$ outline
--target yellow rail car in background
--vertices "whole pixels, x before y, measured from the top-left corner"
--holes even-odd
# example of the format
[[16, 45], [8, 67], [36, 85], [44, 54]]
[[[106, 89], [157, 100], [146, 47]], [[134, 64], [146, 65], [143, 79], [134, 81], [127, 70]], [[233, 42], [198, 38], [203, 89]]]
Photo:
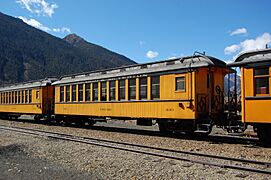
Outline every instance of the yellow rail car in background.
[[263, 141], [271, 144], [271, 81], [271, 49], [263, 49], [265, 50], [260, 50], [248, 52], [242, 54], [237, 57], [234, 63], [229, 64], [230, 67], [240, 67], [241, 75], [241, 94], [242, 116], [242, 122], [246, 124], [253, 125], [258, 134], [259, 138]]
[[0, 88], [0, 117], [9, 119], [16, 118], [23, 114], [30, 114], [35, 115], [35, 119], [42, 117], [47, 114], [51, 115], [53, 112], [53, 102], [54, 88], [50, 85], [54, 79], [47, 79], [39, 81], [17, 84]]
[[224, 77], [229, 71], [224, 62], [213, 57], [197, 54], [197, 55], [157, 62], [129, 66], [89, 73], [67, 76], [61, 78], [52, 84], [55, 86], [55, 114], [57, 119], [64, 119], [79, 120], [93, 123], [92, 118], [100, 118], [104, 119], [108, 118], [121, 119], [135, 119], [139, 125], [151, 125], [153, 120], [157, 121], [161, 131], [181, 130], [188, 132], [194, 132], [209, 133], [215, 121], [219, 121], [219, 116], [223, 111], [223, 105], [224, 99], [223, 95], [224, 85]]

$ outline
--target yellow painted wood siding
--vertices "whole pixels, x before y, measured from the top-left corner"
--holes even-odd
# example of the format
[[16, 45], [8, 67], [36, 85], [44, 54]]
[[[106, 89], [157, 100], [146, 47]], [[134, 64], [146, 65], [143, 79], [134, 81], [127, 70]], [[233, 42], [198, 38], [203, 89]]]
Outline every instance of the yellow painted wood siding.
[[[269, 99], [246, 99], [246, 97], [254, 97], [254, 78], [253, 74], [255, 69], [251, 68], [247, 69], [242, 67], [241, 69], [241, 73], [242, 77], [241, 78], [241, 82], [242, 110], [242, 122], [249, 123], [271, 123], [271, 115], [270, 117], [271, 109], [271, 100]], [[271, 78], [269, 78], [269, 79], [269, 95], [268, 95], [270, 98]], [[271, 77], [271, 67], [269, 67], [269, 74]]]

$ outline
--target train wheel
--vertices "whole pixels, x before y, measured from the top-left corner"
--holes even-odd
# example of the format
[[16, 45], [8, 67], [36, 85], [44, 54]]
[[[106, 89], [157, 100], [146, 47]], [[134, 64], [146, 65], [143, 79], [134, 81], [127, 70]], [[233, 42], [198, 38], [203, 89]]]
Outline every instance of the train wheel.
[[271, 125], [267, 124], [260, 124], [262, 125], [258, 125], [257, 128], [257, 134], [259, 138], [262, 143], [268, 146], [271, 146]]
[[39, 115], [35, 115], [34, 118], [34, 120], [38, 122], [39, 120], [40, 122], [41, 116]]
[[85, 125], [85, 121], [83, 120], [79, 120], [75, 121], [75, 126], [78, 127], [84, 127]]
[[91, 128], [96, 122], [96, 121], [92, 119], [91, 119], [87, 121], [87, 123]]
[[158, 122], [159, 130], [160, 132], [164, 134], [171, 134], [174, 132], [168, 128], [168, 126], [167, 122], [160, 121]]

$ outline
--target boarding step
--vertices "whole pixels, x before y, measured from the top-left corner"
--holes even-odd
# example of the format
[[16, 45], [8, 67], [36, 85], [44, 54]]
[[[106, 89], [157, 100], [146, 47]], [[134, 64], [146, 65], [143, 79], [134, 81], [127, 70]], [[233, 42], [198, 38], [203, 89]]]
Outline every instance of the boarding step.
[[203, 133], [201, 134], [209, 133], [209, 131], [200, 130], [197, 130], [193, 132], [196, 133]]

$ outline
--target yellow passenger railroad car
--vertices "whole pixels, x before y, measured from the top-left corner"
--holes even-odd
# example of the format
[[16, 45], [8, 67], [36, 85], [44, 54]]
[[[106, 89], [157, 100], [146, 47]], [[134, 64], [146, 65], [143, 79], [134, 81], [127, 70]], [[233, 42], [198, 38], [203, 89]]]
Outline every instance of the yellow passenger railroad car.
[[201, 54], [197, 55], [163, 61], [117, 68], [89, 73], [67, 76], [61, 78], [52, 84], [55, 86], [55, 112], [56, 118], [63, 119], [75, 119], [89, 121], [94, 118], [136, 119], [139, 125], [151, 125], [153, 119], [158, 122], [161, 131], [180, 130], [191, 132], [195, 131], [209, 133], [215, 120], [218, 120], [220, 114], [223, 110], [223, 99], [224, 77], [229, 71], [224, 62], [215, 58]]
[[242, 122], [248, 124], [253, 125], [257, 132], [260, 139], [270, 144], [271, 140], [271, 49], [267, 49], [263, 50], [260, 50], [248, 52], [242, 54], [236, 58], [235, 62], [228, 66], [233, 66], [240, 67], [241, 73], [241, 82], [242, 116]]
[[5, 118], [17, 118], [23, 114], [34, 114], [36, 119], [43, 116], [47, 114], [53, 114], [53, 93], [54, 89], [51, 85], [52, 79], [43, 80], [34, 82], [23, 83], [0, 88], [0, 117]]

